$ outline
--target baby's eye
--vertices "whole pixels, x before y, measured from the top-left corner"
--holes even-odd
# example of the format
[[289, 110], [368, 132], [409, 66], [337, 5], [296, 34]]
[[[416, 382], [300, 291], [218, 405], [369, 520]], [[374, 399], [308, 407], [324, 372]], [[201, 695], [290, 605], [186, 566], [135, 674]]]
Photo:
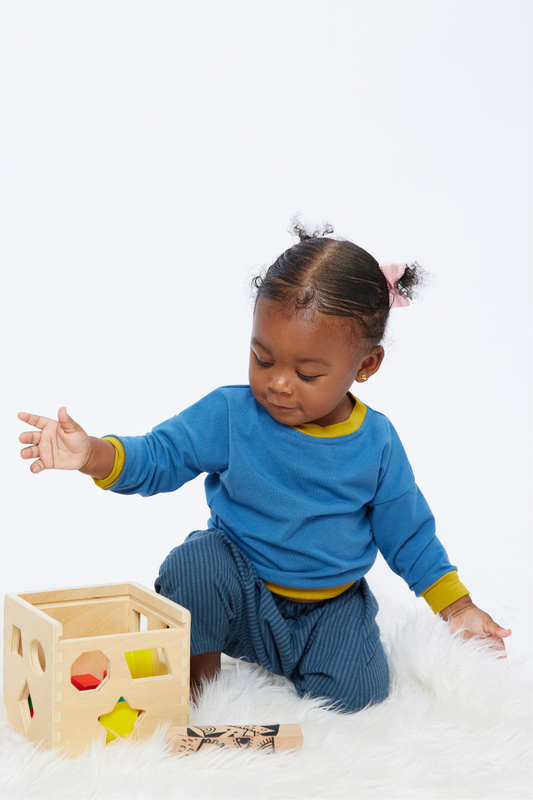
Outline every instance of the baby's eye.
[[257, 364], [264, 367], [268, 367], [272, 366], [272, 363], [261, 361], [255, 353], [254, 354], [255, 360]]
[[300, 373], [297, 373], [298, 377], [299, 377], [303, 380], [308, 382], [313, 381], [320, 377], [319, 375], [313, 376], [306, 376]]

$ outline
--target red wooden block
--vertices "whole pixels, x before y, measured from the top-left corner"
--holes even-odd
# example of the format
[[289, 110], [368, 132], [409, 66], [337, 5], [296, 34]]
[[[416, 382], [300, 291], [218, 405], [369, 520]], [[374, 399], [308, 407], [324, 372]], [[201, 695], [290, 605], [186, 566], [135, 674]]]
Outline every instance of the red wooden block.
[[88, 674], [81, 675], [71, 676], [71, 682], [78, 690], [83, 691], [94, 689], [98, 687], [101, 681], [92, 675]]

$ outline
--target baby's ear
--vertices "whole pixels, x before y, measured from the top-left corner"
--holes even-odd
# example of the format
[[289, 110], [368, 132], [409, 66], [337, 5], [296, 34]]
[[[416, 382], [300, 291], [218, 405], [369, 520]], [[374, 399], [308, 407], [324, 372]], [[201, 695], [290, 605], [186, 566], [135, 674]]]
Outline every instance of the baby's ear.
[[377, 372], [383, 362], [385, 354], [384, 348], [380, 345], [373, 348], [372, 353], [376, 359], [377, 363], [376, 362], [375, 372]]
[[374, 347], [368, 356], [364, 358], [361, 363], [355, 378], [357, 382], [365, 382], [379, 370], [384, 358], [384, 351], [383, 346], [379, 345]]

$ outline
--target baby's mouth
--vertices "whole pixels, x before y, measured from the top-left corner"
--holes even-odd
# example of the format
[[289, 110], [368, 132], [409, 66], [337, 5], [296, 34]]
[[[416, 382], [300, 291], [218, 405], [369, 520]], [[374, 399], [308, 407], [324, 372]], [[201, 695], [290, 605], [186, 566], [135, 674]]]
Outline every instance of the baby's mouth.
[[279, 405], [270, 401], [270, 405], [271, 405], [275, 407], [278, 411], [283, 412], [287, 411], [286, 412], [294, 410], [294, 407], [290, 407]]

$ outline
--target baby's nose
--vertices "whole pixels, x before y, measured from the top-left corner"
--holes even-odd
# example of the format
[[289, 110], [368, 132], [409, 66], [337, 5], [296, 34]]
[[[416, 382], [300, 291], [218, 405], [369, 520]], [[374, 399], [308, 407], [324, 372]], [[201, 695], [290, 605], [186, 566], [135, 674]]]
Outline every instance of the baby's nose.
[[275, 372], [271, 375], [270, 385], [274, 391], [282, 392], [286, 393], [292, 391], [292, 383], [289, 376], [283, 371]]

